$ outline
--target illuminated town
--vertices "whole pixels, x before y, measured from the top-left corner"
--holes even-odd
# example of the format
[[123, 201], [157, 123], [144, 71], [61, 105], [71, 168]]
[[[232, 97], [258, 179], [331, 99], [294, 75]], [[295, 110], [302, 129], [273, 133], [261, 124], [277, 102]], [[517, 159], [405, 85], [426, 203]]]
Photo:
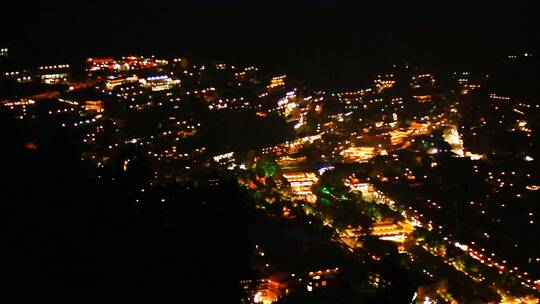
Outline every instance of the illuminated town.
[[[538, 90], [539, 55], [528, 49], [502, 55], [487, 69], [439, 69], [428, 64], [395, 63], [370, 74], [370, 80], [349, 91], [313, 86], [281, 71], [225, 61], [202, 60], [196, 56], [148, 54], [129, 54], [23, 65], [11, 63], [17, 51], [0, 45], [0, 111], [5, 141], [2, 145], [6, 174], [10, 179], [4, 197], [20, 197], [9, 221], [17, 235], [8, 239], [7, 259], [24, 256], [24, 261], [9, 269], [12, 282], [44, 287], [47, 295], [75, 295], [103, 289], [121, 295], [138, 289], [148, 300], [182, 287], [183, 293], [200, 298], [186, 303], [479, 303], [540, 304], [540, 97]], [[57, 222], [61, 229], [60, 245], [49, 245], [48, 225], [41, 217]], [[63, 248], [59, 258], [53, 247]]]
[[[29, 91], [0, 101], [23, 134], [25, 149], [38, 151], [50, 144], [38, 130], [44, 126], [76, 138], [81, 149], [80, 160], [94, 168], [95, 177], [125, 184], [132, 198], [133, 207], [142, 212], [151, 205], [172, 199], [161, 188], [172, 183], [202, 187], [218, 187], [225, 179], [233, 177], [246, 198], [240, 203], [257, 217], [266, 217], [277, 233], [286, 233], [281, 226], [304, 230], [317, 240], [301, 240], [309, 248], [321, 242], [334, 251], [328, 263], [297, 263], [278, 252], [292, 249], [275, 247], [270, 236], [259, 235], [255, 226], [251, 275], [240, 282], [245, 291], [244, 303], [273, 303], [298, 293], [319, 291], [335, 284], [359, 284], [359, 293], [373, 296], [400, 284], [384, 274], [386, 263], [396, 263], [410, 278], [414, 297], [425, 303], [469, 303], [473, 301], [509, 303], [537, 303], [540, 287], [540, 256], [538, 251], [537, 196], [539, 188], [537, 136], [539, 104], [490, 89], [491, 79], [484, 75], [463, 77], [417, 72], [418, 68], [407, 66], [394, 67], [391, 74], [376, 77], [372, 85], [353, 92], [312, 92], [304, 87], [293, 87], [285, 76], [264, 75], [256, 68], [230, 65], [225, 63], [192, 61], [188, 58], [157, 58], [153, 56], [126, 56], [118, 58], [87, 58], [83, 79], [72, 79], [70, 65], [61, 63], [2, 73], [2, 80]], [[345, 267], [360, 267], [362, 275], [349, 282], [350, 270]], [[326, 254], [313, 248], [298, 255]], [[504, 136], [510, 137], [512, 144], [497, 141]], [[144, 163], [146, 173], [137, 172]]]

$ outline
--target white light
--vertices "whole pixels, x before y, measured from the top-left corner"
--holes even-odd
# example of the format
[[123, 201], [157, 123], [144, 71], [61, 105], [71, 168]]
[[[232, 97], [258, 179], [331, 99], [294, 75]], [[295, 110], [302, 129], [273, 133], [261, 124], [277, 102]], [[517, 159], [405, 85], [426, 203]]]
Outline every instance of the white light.
[[325, 172], [329, 170], [331, 170], [335, 168], [332, 166], [325, 166], [327, 167], [320, 168], [318, 171], [319, 175], [321, 175]]
[[262, 296], [260, 292], [256, 293], [258, 294], [255, 294], [254, 298], [254, 302], [256, 303], [260, 303], [262, 300]]

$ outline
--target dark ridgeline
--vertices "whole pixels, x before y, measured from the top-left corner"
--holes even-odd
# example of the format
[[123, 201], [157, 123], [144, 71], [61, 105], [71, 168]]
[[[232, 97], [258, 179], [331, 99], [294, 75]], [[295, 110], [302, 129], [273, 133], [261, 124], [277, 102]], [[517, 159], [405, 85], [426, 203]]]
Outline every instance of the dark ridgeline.
[[3, 111], [0, 117], [2, 145], [2, 167], [4, 179], [1, 196], [4, 231], [1, 260], [4, 283], [3, 290], [20, 300], [29, 297], [36, 297], [43, 301], [93, 302], [104, 299], [136, 300], [146, 302], [168, 299], [196, 303], [239, 303], [238, 281], [246, 276], [247, 258], [244, 247], [242, 210], [230, 203], [237, 200], [235, 186], [227, 184], [220, 188], [185, 191], [171, 186], [163, 189], [178, 197], [171, 203], [178, 214], [172, 223], [163, 219], [165, 215], [148, 210], [138, 215], [126, 188], [118, 184], [99, 180], [89, 174], [78, 158], [78, 150], [70, 140], [69, 134], [62, 133], [49, 143], [32, 150], [24, 149], [24, 139], [17, 135]]
[[321, 89], [356, 88], [367, 83], [371, 76], [390, 64], [408, 61], [444, 67], [453, 72], [472, 65], [489, 66], [493, 59], [510, 52], [538, 49], [539, 33], [535, 21], [539, 9], [526, 1], [514, 1], [511, 5], [495, 3], [486, 4], [460, 1], [430, 3], [426, 1], [342, 2], [336, 1], [222, 1], [218, 0], [162, 1], [154, 3], [136, 4], [131, 1], [72, 1], [58, 0], [33, 2], [9, 1], [4, 5], [10, 13], [0, 20], [0, 24], [6, 30], [0, 33], [0, 42], [13, 49], [13, 54], [24, 54], [25, 61], [31, 60], [37, 63], [61, 61], [75, 62], [90, 56], [114, 56], [138, 53], [176, 56], [183, 55], [193, 58], [253, 64], [278, 73], [287, 73]]

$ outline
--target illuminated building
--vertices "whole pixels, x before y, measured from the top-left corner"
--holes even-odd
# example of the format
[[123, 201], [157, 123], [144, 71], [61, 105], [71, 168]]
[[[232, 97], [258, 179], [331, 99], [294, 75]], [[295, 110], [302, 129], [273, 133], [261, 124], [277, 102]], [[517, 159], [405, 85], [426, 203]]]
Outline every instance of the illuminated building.
[[375, 190], [372, 184], [368, 183], [360, 183], [358, 179], [350, 179], [352, 180], [347, 180], [344, 184], [352, 189], [350, 190], [359, 191], [363, 194], [361, 195], [368, 200], [373, 200], [373, 194]]
[[321, 288], [327, 287], [329, 285], [329, 281], [335, 278], [339, 271], [339, 268], [330, 268], [332, 269], [327, 269], [315, 271], [308, 272], [308, 280], [306, 288], [310, 292], [316, 289]]
[[270, 84], [266, 87], [270, 90], [280, 88], [285, 86], [285, 81], [286, 75], [282, 75], [282, 76], [273, 77], [270, 81]]
[[92, 72], [103, 70], [112, 70], [115, 63], [115, 60], [112, 58], [89, 58], [86, 60], [87, 66], [88, 64], [87, 71]]
[[138, 81], [139, 80], [137, 76], [133, 75], [134, 76], [122, 77], [116, 77], [112, 76], [108, 78], [105, 85], [107, 90], [111, 90], [115, 88], [117, 86], [129, 83], [134, 83]]
[[445, 130], [444, 135], [444, 139], [447, 143], [451, 145], [452, 149], [453, 152], [462, 157], [464, 157], [465, 156], [464, 151], [463, 142], [460, 135], [457, 130], [457, 126], [453, 125], [452, 128]]
[[251, 74], [256, 71], [259, 70], [255, 67], [251, 66], [243, 69], [243, 71], [238, 72], [234, 73], [234, 76], [236, 80], [241, 81], [246, 80], [248, 75], [251, 73]]
[[307, 157], [304, 156], [298, 157], [282, 156], [284, 157], [280, 157], [277, 161], [281, 168], [289, 167], [293, 167], [297, 165], [306, 161]]
[[415, 135], [420, 135], [428, 133], [430, 125], [429, 123], [419, 123], [413, 122], [408, 129], [404, 129], [394, 130], [390, 132], [390, 140], [392, 145], [397, 145], [401, 144], [409, 137]]
[[395, 130], [390, 133], [391, 138], [390, 139], [392, 145], [398, 145], [404, 142], [406, 138], [407, 138], [413, 134], [412, 130]]
[[94, 111], [100, 113], [104, 111], [103, 104], [103, 102], [101, 101], [85, 101], [84, 107], [86, 111]]
[[289, 118], [289, 121], [296, 121], [301, 119], [301, 113], [299, 105], [297, 101], [296, 91], [291, 91], [286, 93], [286, 96], [278, 101], [278, 107], [275, 109], [282, 115]]
[[283, 175], [291, 185], [291, 188], [295, 198], [301, 199], [311, 203], [315, 203], [317, 199], [316, 195], [313, 194], [311, 190], [312, 185], [318, 182], [318, 179], [315, 173], [307, 172], [297, 172], [293, 173], [284, 173]]
[[379, 237], [379, 239], [384, 240], [400, 243], [404, 243], [408, 235], [414, 231], [414, 227], [409, 222], [401, 221], [396, 223], [392, 222], [386, 222], [374, 223], [372, 228], [371, 235]]
[[375, 155], [375, 148], [373, 147], [350, 147], [340, 152], [340, 156], [341, 154], [345, 159], [357, 162], [364, 162], [374, 157]]
[[278, 301], [278, 296], [274, 291], [267, 289], [258, 290], [254, 297], [253, 300], [254, 303], [270, 304]]
[[284, 115], [287, 117], [292, 115], [298, 108], [298, 104], [294, 102], [288, 102], [284, 107]]
[[230, 152], [228, 153], [227, 153], [219, 155], [213, 157], [213, 160], [217, 163], [221, 165], [234, 166], [235, 159], [234, 154], [234, 152]]
[[69, 76], [69, 70], [70, 66], [67, 64], [62, 64], [60, 65], [54, 65], [42, 66], [38, 67], [38, 76], [43, 83], [48, 84], [59, 84], [66, 83]]
[[415, 135], [425, 134], [429, 132], [430, 123], [424, 123], [412, 122], [410, 128], [413, 132]]
[[143, 87], [151, 88], [152, 91], [161, 91], [170, 89], [176, 85], [180, 85], [180, 80], [174, 79], [166, 75], [161, 75], [157, 76], [153, 76], [142, 79], [139, 80]]
[[430, 95], [416, 95], [412, 97], [416, 100], [416, 101], [421, 103], [428, 102], [432, 101], [432, 96]]
[[[295, 287], [291, 283], [291, 277], [288, 273], [278, 272], [264, 279], [260, 279], [256, 281], [248, 280], [240, 281], [245, 285], [244, 289], [251, 289], [254, 291], [250, 293], [248, 301], [242, 303], [251, 303], [270, 304], [278, 301], [282, 297], [289, 295], [292, 287]], [[252, 285], [256, 284], [256, 286]]]
[[389, 74], [385, 75], [378, 75], [377, 79], [374, 80], [375, 86], [378, 92], [394, 87], [394, 86], [396, 82], [394, 79], [394, 75], [392, 74]]
[[[414, 295], [415, 303], [430, 304], [439, 303], [439, 300], [443, 299], [442, 295], [449, 295], [447, 292], [447, 281], [443, 281], [439, 282], [431, 283], [419, 286], [417, 290]], [[444, 303], [458, 303], [454, 299], [453, 300], [450, 295], [450, 299], [445, 300]]]
[[151, 58], [145, 58], [141, 56], [126, 56], [117, 61], [113, 68], [116, 70], [122, 70], [143, 69], [147, 69], [156, 67], [168, 64], [168, 60], [155, 59], [153, 55]]
[[[372, 90], [371, 88], [367, 88], [362, 90], [346, 92], [337, 93], [335, 94], [340, 100], [341, 101], [345, 101], [356, 100], [360, 98], [370, 92], [372, 92]], [[334, 95], [333, 93], [332, 96]]]
[[136, 70], [148, 69], [161, 66], [168, 64], [168, 61], [166, 60], [151, 58], [145, 58], [141, 56], [125, 56], [120, 59], [110, 58], [111, 57], [99, 58], [89, 58], [86, 60], [87, 66], [87, 71], [91, 74], [99, 71], [118, 72]]
[[469, 72], [455, 72], [453, 75], [454, 80], [458, 83], [457, 84], [461, 86], [462, 90], [462, 94], [467, 94], [469, 91], [480, 88], [480, 85], [471, 82], [471, 78]]
[[497, 100], [508, 101], [512, 98], [505, 96], [500, 96], [494, 93], [491, 93], [489, 96], [490, 99]]
[[18, 101], [16, 101], [2, 102], [3, 105], [7, 107], [24, 107], [30, 105], [32, 105], [36, 103], [34, 100], [28, 99], [22, 99]]
[[283, 155], [284, 153], [289, 154], [293, 154], [298, 152], [305, 144], [309, 143], [313, 143], [316, 141], [321, 140], [322, 134], [321, 132], [320, 134], [299, 138], [291, 142], [286, 142], [283, 144], [264, 148], [263, 147], [261, 151], [263, 155], [265, 154], [274, 153], [277, 155]]

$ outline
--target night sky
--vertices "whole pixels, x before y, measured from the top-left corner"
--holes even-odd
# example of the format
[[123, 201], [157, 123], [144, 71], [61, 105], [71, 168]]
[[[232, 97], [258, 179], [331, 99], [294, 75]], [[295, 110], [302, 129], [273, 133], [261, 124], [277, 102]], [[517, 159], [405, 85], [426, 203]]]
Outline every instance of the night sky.
[[493, 58], [515, 52], [538, 50], [540, 27], [537, 22], [540, 11], [533, 1], [509, 1], [503, 4], [493, 1], [475, 1], [483, 4], [472, 4], [467, 1], [305, 1], [219, 1], [215, 0], [179, 1], [92, 1], [88, 0], [68, 1], [15, 1], [2, 2], [0, 44], [10, 47], [19, 59], [46, 62], [74, 61], [89, 56], [123, 55], [133, 53], [164, 55], [185, 55], [204, 60], [223, 60], [257, 65], [272, 71], [289, 73], [312, 84], [323, 87], [355, 87], [388, 65], [405, 61], [456, 68], [478, 63], [484, 64]]

